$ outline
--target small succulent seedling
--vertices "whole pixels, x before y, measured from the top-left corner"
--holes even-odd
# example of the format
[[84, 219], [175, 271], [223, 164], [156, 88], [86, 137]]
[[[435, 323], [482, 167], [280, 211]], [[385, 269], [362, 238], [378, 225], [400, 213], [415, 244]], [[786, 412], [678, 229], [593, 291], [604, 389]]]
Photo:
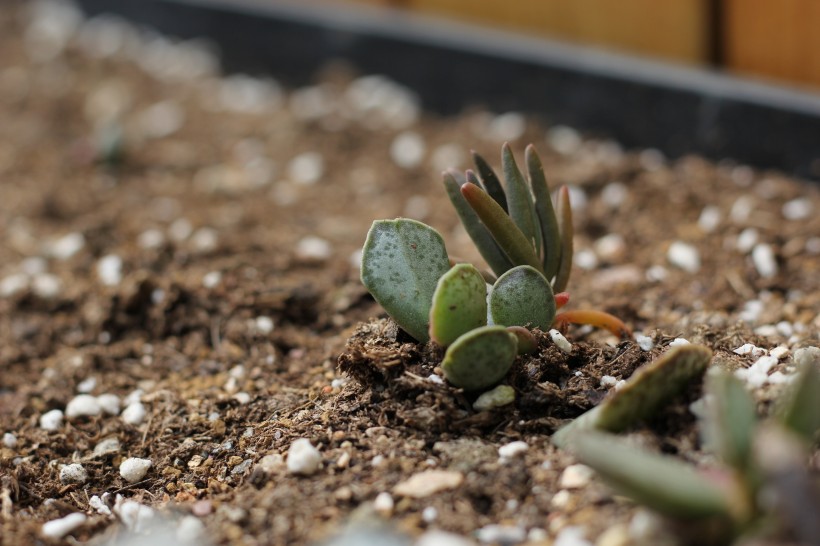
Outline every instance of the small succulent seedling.
[[[820, 433], [820, 360], [805, 364], [780, 399], [772, 416], [762, 423], [758, 419], [755, 403], [751, 395], [737, 378], [719, 369], [709, 374], [706, 387], [705, 408], [701, 416], [701, 428], [705, 446], [719, 459], [720, 464], [707, 469], [698, 468], [673, 457], [660, 455], [638, 448], [611, 434], [593, 430], [581, 430], [572, 435], [569, 444], [580, 460], [594, 469], [618, 491], [671, 518], [688, 521], [702, 541], [708, 529], [722, 543], [729, 543], [736, 536], [787, 530], [799, 544], [820, 544], [820, 491], [805, 465]], [[701, 521], [703, 526], [691, 525]]]
[[[547, 329], [569, 323], [592, 324], [606, 328], [619, 335], [630, 332], [621, 321], [609, 314], [597, 311], [556, 312], [569, 300], [565, 291], [572, 263], [572, 218], [567, 187], [559, 189], [557, 208], [553, 204], [540, 161], [532, 146], [527, 148], [528, 183], [524, 179], [509, 148], [506, 144], [501, 152], [506, 189], [484, 159], [474, 154], [478, 174], [468, 170], [464, 184], [457, 184], [455, 174], [444, 173], [444, 186], [463, 224], [494, 273], [484, 275], [470, 264], [457, 264], [451, 268], [442, 238], [434, 229], [413, 220], [403, 219], [375, 221], [369, 233], [363, 251], [361, 276], [364, 285], [395, 321], [415, 339], [425, 342], [431, 339], [447, 350], [442, 368], [446, 376], [454, 385], [470, 390], [484, 389], [497, 382], [507, 373], [516, 355], [538, 349], [535, 338], [526, 328]], [[494, 344], [498, 344], [496, 358], [483, 363], [476, 361], [476, 355], [489, 353]], [[491, 282], [488, 294], [487, 279]]]

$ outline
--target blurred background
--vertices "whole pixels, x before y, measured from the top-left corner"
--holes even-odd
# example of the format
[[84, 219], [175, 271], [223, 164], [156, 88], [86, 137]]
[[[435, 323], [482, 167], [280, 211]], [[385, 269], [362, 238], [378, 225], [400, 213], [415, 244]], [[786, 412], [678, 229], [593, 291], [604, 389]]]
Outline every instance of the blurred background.
[[503, 2], [495, 0], [341, 0], [348, 3], [386, 6], [468, 22], [566, 40], [581, 44], [598, 46], [616, 51], [643, 55], [695, 65], [720, 67], [732, 73], [820, 89], [820, 3], [816, 0], [620, 0], [616, 2], [608, 0], [516, 0]]

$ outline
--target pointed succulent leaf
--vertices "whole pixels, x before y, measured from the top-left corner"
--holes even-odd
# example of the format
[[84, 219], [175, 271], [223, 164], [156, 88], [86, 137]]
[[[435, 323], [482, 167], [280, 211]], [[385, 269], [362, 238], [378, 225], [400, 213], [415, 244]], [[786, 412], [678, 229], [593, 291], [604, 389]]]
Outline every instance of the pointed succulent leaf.
[[474, 163], [478, 172], [478, 177], [480, 181], [480, 185], [496, 202], [507, 213], [507, 199], [503, 188], [498, 177], [494, 171], [483, 157], [474, 151], [472, 151], [472, 155]]
[[538, 225], [532, 195], [516, 162], [513, 154], [509, 145], [505, 143], [502, 148], [502, 164], [506, 185], [507, 209], [510, 217], [525, 236], [538, 257], [541, 253], [542, 240], [541, 231]]
[[567, 186], [562, 186], [559, 191], [557, 213], [558, 223], [560, 232], [561, 246], [560, 256], [558, 270], [553, 285], [556, 292], [561, 292], [565, 290], [569, 280], [571, 272], [573, 256], [573, 240], [574, 232], [569, 192]]
[[534, 204], [537, 217], [542, 236], [542, 261], [546, 278], [551, 280], [557, 275], [561, 253], [561, 242], [558, 222], [541, 161], [532, 144], [526, 147], [525, 158], [530, 186], [534, 199]]
[[473, 329], [486, 325], [487, 314], [486, 291], [486, 284], [480, 272], [471, 264], [457, 264], [444, 274], [439, 280], [433, 296], [430, 314], [430, 336], [435, 342], [444, 347], [448, 346], [465, 333]]
[[460, 187], [461, 194], [476, 213], [482, 222], [492, 235], [498, 245], [514, 265], [529, 265], [541, 271], [541, 264], [527, 238], [498, 204], [482, 189], [470, 183], [465, 183]]
[[613, 432], [619, 432], [627, 429], [635, 424], [652, 416], [688, 387], [692, 382], [700, 378], [711, 360], [712, 352], [706, 347], [692, 344], [674, 347], [659, 358], [637, 370], [622, 388], [616, 391], [610, 391], [609, 395], [600, 405], [585, 413], [555, 433], [551, 441], [560, 448], [572, 443], [574, 435], [583, 430], [595, 429]]
[[361, 276], [362, 282], [375, 299], [400, 326], [418, 341], [426, 342], [428, 338], [428, 323], [432, 298], [439, 278], [449, 270], [449, 262], [442, 236], [431, 227], [413, 220], [400, 218], [393, 220], [377, 220], [371, 225], [363, 250]]
[[465, 229], [484, 259], [495, 274], [499, 275], [513, 267], [512, 263], [496, 242], [492, 235], [482, 222], [479, 217], [463, 196], [460, 190], [460, 186], [455, 177], [452, 173], [447, 172], [443, 173], [445, 190], [459, 217]]
[[539, 271], [529, 266], [523, 265], [514, 268], [500, 276], [490, 291], [489, 302], [489, 312], [494, 324], [509, 326], [521, 326], [536, 327], [544, 331], [549, 330], [554, 319], [556, 310], [554, 296], [549, 282]]
[[485, 389], [497, 384], [508, 372], [517, 355], [517, 341], [515, 335], [502, 326], [485, 326], [461, 335], [447, 350], [441, 366], [446, 378], [455, 386], [470, 391]]
[[707, 381], [707, 412], [701, 425], [706, 445], [725, 462], [741, 472], [746, 472], [749, 467], [752, 443], [757, 423], [757, 417], [755, 403], [742, 382], [730, 374], [721, 371], [709, 374]]
[[797, 375], [779, 405], [777, 415], [782, 424], [802, 437], [809, 445], [816, 442], [820, 433], [820, 349], [813, 347], [796, 350], [794, 359], [798, 369]]
[[583, 463], [591, 467], [616, 490], [638, 502], [668, 516], [685, 519], [691, 519], [715, 516], [730, 517], [730, 498], [726, 491], [715, 485], [693, 467], [671, 457], [655, 454], [632, 446], [614, 435], [591, 431], [585, 431], [578, 434], [572, 445], [574, 452]]

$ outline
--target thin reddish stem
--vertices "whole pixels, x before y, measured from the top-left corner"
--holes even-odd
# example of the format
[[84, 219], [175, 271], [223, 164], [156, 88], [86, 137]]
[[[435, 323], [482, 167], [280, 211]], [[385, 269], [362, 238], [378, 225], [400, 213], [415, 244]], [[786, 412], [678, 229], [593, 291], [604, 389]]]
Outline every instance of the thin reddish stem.
[[619, 337], [631, 337], [633, 332], [619, 319], [613, 315], [602, 311], [590, 310], [573, 310], [563, 312], [556, 315], [553, 324], [559, 329], [564, 330], [568, 324], [589, 325], [607, 330]]

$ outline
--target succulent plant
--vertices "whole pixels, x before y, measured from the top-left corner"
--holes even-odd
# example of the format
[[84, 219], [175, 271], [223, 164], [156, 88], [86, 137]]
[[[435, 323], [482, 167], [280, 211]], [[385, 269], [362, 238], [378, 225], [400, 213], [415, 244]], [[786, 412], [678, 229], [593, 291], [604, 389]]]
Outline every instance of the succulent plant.
[[[409, 219], [379, 220], [373, 223], [363, 249], [361, 279], [367, 289], [401, 327], [421, 343], [432, 340], [447, 350], [442, 368], [450, 383], [468, 390], [478, 390], [491, 386], [505, 376], [517, 354], [535, 351], [538, 343], [526, 327], [547, 330], [554, 325], [581, 323], [604, 327], [621, 336], [630, 330], [614, 316], [598, 311], [556, 312], [569, 298], [563, 291], [568, 281], [572, 262], [572, 218], [567, 187], [559, 189], [557, 208], [553, 205], [541, 163], [532, 145], [526, 151], [528, 182], [523, 177], [508, 145], [503, 145], [502, 161], [506, 190], [484, 158], [474, 153], [477, 172], [467, 171], [462, 185], [456, 181], [457, 174], [444, 172], [445, 189], [467, 231], [495, 275], [483, 274], [471, 264], [457, 264], [451, 267], [443, 239], [433, 228]], [[487, 354], [498, 353], [485, 366], [476, 360], [477, 354]], [[501, 332], [498, 327], [508, 327], [508, 332]]]
[[704, 543], [708, 533], [714, 543], [728, 544], [739, 536], [785, 533], [801, 544], [820, 544], [820, 491], [816, 477], [811, 475], [806, 465], [820, 433], [820, 359], [814, 358], [802, 363], [797, 375], [781, 396], [771, 417], [761, 422], [757, 415], [756, 403], [742, 382], [728, 372], [715, 368], [708, 376], [700, 425], [705, 446], [721, 462], [708, 468], [700, 468], [670, 456], [656, 454], [636, 447], [612, 434], [590, 429], [579, 429], [566, 439], [570, 448], [582, 462], [590, 466], [617, 491], [675, 520], [684, 520], [697, 537], [698, 543]]

